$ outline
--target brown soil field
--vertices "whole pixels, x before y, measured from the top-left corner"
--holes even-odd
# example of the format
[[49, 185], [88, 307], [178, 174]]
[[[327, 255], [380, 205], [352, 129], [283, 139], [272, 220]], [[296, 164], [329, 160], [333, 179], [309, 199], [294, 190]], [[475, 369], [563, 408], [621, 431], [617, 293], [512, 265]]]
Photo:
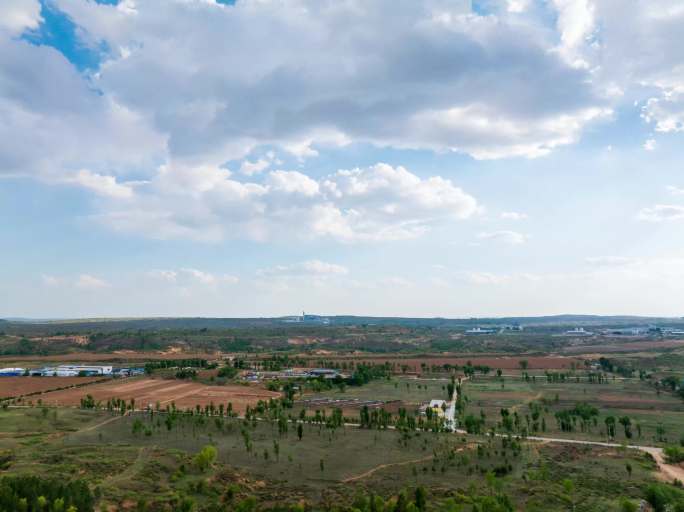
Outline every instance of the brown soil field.
[[46, 392], [52, 390], [100, 381], [104, 378], [102, 377], [0, 377], [0, 398], [5, 398], [22, 396], [35, 393]]
[[89, 386], [85, 389], [75, 389], [56, 391], [41, 396], [44, 403], [51, 405], [64, 405], [68, 406], [79, 405], [81, 399], [87, 394], [92, 395], [95, 400], [105, 403], [108, 399], [117, 398], [126, 400], [135, 399], [136, 407], [145, 408], [150, 405], [154, 406], [158, 401], [162, 408], [173, 401], [179, 409], [193, 408], [197, 405], [205, 406], [213, 402], [217, 406], [222, 403], [225, 407], [229, 401], [233, 404], [233, 409], [242, 413], [248, 405], [256, 404], [260, 400], [265, 400], [281, 397], [279, 393], [270, 391], [254, 386], [243, 386], [239, 385], [225, 386], [211, 386], [189, 381], [142, 378], [138, 379], [115, 380], [108, 382]]
[[173, 360], [199, 358], [212, 360], [217, 358], [216, 354], [203, 353], [177, 352], [145, 352], [123, 351], [117, 351], [108, 353], [78, 352], [46, 356], [4, 356], [0, 357], [0, 361], [7, 362], [19, 361], [26, 362], [34, 362], [38, 365], [48, 362], [60, 362], [64, 361], [73, 362], [103, 362], [107, 361], [112, 362], [142, 362], [150, 360]]
[[[573, 362], [582, 367], [583, 361], [577, 358], [562, 356], [533, 356], [527, 357], [523, 356], [509, 357], [451, 357], [445, 356], [413, 358], [384, 357], [370, 358], [366, 357], [359, 358], [339, 357], [326, 359], [338, 362], [352, 361], [373, 364], [382, 364], [386, 362], [396, 365], [397, 372], [401, 372], [401, 366], [406, 364], [409, 368], [408, 372], [420, 372], [422, 363], [426, 364], [428, 368], [432, 365], [440, 366], [446, 364], [457, 365], [461, 367], [469, 362], [473, 365], [486, 365], [493, 369], [520, 369], [520, 360], [527, 360], [529, 369], [570, 369]], [[309, 367], [316, 367], [317, 360], [308, 360]]]
[[612, 340], [600, 345], [581, 345], [565, 347], [562, 352], [571, 353], [608, 352], [622, 352], [639, 351], [653, 349], [662, 349], [684, 347], [684, 339], [671, 339], [673, 340], [651, 341], [627, 341], [617, 342]]

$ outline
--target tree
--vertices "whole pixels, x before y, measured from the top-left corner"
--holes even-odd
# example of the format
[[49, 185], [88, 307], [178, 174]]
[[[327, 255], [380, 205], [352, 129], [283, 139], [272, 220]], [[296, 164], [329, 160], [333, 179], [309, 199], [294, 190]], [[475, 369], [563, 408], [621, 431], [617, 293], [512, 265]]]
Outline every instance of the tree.
[[620, 512], [637, 512], [638, 508], [638, 507], [635, 503], [630, 500], [626, 498], [621, 498], [619, 508]]
[[426, 511], [427, 503], [427, 492], [424, 487], [418, 486], [415, 491], [415, 504], [418, 510], [422, 512]]
[[211, 445], [207, 445], [194, 457], [194, 462], [200, 471], [205, 471], [209, 468], [216, 458], [217, 454], [217, 451], [215, 447]]
[[522, 371], [523, 370], [527, 370], [529, 365], [529, 364], [528, 360], [523, 359], [519, 361], [519, 365]]
[[604, 421], [606, 426], [606, 433], [608, 437], [613, 438], [615, 437], [615, 428], [616, 422], [615, 417], [611, 416], [607, 416]]
[[629, 439], [632, 437], [631, 426], [631, 421], [629, 417], [627, 416], [622, 416], [619, 420], [620, 424], [622, 424], [624, 428], [625, 437]]
[[562, 482], [563, 488], [567, 496], [569, 502], [571, 506], [571, 510], [575, 511], [574, 496], [573, 498], [574, 488], [574, 484], [572, 480], [568, 479], [564, 479]]

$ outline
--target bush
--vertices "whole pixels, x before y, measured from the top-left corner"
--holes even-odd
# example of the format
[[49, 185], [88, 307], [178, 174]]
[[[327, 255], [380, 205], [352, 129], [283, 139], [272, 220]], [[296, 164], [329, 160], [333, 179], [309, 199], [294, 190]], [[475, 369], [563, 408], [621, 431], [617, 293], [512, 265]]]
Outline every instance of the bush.
[[5, 476], [0, 479], [0, 510], [14, 511], [21, 510], [28, 512], [40, 511], [51, 512], [60, 506], [62, 511], [75, 510], [79, 512], [92, 512], [94, 508], [94, 498], [87, 484], [81, 480], [66, 483], [60, 479], [45, 479], [34, 476]]
[[672, 446], [665, 447], [663, 451], [667, 462], [672, 464], [676, 464], [684, 461], [684, 448], [674, 445]]
[[684, 492], [674, 487], [664, 484], [659, 483], [648, 486], [646, 490], [646, 499], [656, 512], [663, 512], [667, 511], [678, 512], [684, 512]]

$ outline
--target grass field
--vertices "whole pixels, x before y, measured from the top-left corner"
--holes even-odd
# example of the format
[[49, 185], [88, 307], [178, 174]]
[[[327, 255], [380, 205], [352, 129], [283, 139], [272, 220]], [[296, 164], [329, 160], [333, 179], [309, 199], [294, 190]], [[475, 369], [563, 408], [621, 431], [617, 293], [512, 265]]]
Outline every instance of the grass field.
[[[569, 502], [561, 481], [571, 477], [578, 490], [572, 498], [576, 511], [617, 510], [618, 497], [640, 497], [645, 482], [653, 481], [653, 463], [643, 453], [602, 448], [545, 446], [537, 443], [522, 444], [520, 451], [503, 446], [503, 440], [450, 434], [416, 433], [407, 439], [398, 432], [347, 428], [334, 431], [307, 424], [300, 441], [293, 428], [281, 436], [273, 424], [261, 422], [245, 427], [243, 420], [227, 420], [220, 426], [210, 419], [187, 418], [170, 431], [156, 422], [163, 416], [139, 413], [132, 417], [118, 417], [95, 411], [59, 410], [57, 421], [37, 409], [12, 409], [0, 412], [3, 447], [14, 455], [9, 471], [65, 478], [86, 478], [104, 505], [114, 510], [134, 509], [139, 500], [170, 503], [180, 495], [191, 496], [200, 507], [233, 488], [238, 495], [255, 495], [265, 506], [306, 501], [323, 504], [349, 504], [359, 492], [371, 492], [387, 497], [405, 488], [425, 485], [434, 501], [493, 492], [507, 492], [519, 510], [554, 511], [568, 510]], [[217, 448], [218, 460], [206, 473], [196, 469], [192, 456], [209, 443]], [[503, 473], [489, 485], [483, 473], [503, 468]], [[140, 420], [152, 433], [132, 432], [136, 420]], [[29, 425], [37, 434], [27, 438], [21, 431], [21, 425]], [[249, 452], [245, 446], [242, 428], [248, 430], [252, 445]], [[633, 469], [628, 479], [625, 465], [628, 461]], [[277, 455], [274, 442], [280, 447]]]
[[[604, 420], [607, 416], [621, 417], [628, 416], [632, 423], [633, 438], [626, 440], [622, 427], [618, 425], [616, 438], [618, 442], [626, 441], [632, 444], [662, 444], [657, 433], [659, 424], [664, 428], [664, 441], [677, 443], [684, 434], [684, 402], [673, 394], [665, 392], [657, 393], [654, 387], [638, 379], [610, 380], [605, 384], [592, 384], [583, 379], [578, 383], [572, 379], [564, 383], [551, 383], [539, 377], [534, 383], [518, 378], [505, 378], [503, 384], [495, 377], [478, 377], [464, 384], [464, 392], [468, 399], [469, 413], [479, 413], [481, 409], [486, 415], [488, 428], [501, 420], [500, 409], [505, 408], [517, 412], [523, 419], [530, 414], [530, 403], [544, 403], [547, 430], [537, 434], [584, 439], [606, 440]], [[557, 411], [573, 408], [579, 402], [585, 402], [599, 409], [597, 425], [588, 432], [581, 432], [579, 428], [571, 432], [562, 432], [558, 429], [554, 416]], [[641, 437], [638, 437], [636, 425], [641, 426]]]

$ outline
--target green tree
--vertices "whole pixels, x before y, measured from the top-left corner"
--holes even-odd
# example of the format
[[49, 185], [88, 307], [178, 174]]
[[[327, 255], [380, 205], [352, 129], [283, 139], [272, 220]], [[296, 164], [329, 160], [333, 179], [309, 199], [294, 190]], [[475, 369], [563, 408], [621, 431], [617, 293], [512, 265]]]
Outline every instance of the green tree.
[[213, 463], [217, 455], [217, 451], [215, 447], [211, 445], [205, 445], [195, 457], [194, 462], [200, 471], [206, 471]]
[[427, 507], [427, 493], [426, 489], [422, 486], [418, 486], [415, 491], [414, 498], [416, 507], [419, 511], [424, 512]]

